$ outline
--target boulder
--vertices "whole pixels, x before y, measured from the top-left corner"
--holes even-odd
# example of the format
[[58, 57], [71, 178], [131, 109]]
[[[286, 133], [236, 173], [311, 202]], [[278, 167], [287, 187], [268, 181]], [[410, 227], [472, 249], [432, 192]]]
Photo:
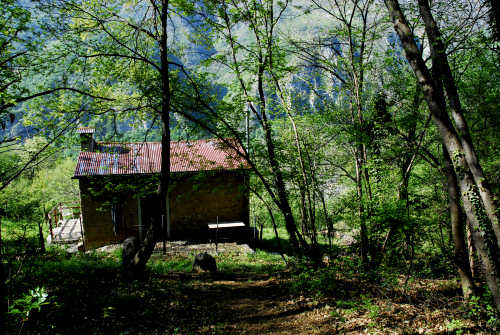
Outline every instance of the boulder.
[[134, 237], [128, 237], [128, 238], [124, 240], [123, 244], [122, 255], [122, 264], [125, 268], [128, 267], [135, 256], [136, 253], [139, 248], [139, 242], [137, 238], [133, 236]]
[[199, 254], [195, 256], [193, 264], [192, 270], [196, 272], [205, 271], [216, 272], [217, 268], [215, 259], [211, 255], [206, 252]]

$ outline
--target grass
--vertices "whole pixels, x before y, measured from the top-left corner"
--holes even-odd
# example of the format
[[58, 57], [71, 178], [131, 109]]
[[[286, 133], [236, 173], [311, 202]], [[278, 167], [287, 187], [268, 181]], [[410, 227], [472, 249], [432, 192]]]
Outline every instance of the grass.
[[223, 254], [216, 257], [218, 271], [225, 273], [263, 273], [272, 274], [284, 270], [285, 266], [279, 254], [268, 253], [268, 252], [261, 250], [257, 250], [257, 252], [250, 254], [237, 255], [231, 254]]

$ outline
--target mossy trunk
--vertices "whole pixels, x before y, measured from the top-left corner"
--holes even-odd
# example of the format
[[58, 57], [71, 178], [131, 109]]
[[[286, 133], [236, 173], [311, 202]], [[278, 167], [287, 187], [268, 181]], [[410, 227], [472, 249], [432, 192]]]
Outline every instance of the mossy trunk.
[[457, 178], [465, 213], [471, 224], [473, 241], [485, 269], [485, 278], [498, 310], [500, 311], [499, 264], [496, 238], [493, 229], [494, 221], [490, 221], [487, 215], [488, 210], [484, 210], [486, 205], [482, 203], [478, 188], [482, 186], [474, 184], [473, 175], [468, 164], [462, 143], [456, 130], [447, 112], [445, 99], [441, 81], [435, 82], [423, 59], [420, 51], [416, 44], [414, 36], [397, 0], [384, 0], [393, 22], [395, 31], [400, 37], [406, 56], [422, 90], [434, 122], [440, 134], [443, 144], [450, 155]]
[[473, 143], [469, 128], [465, 118], [455, 81], [449, 64], [441, 34], [431, 12], [429, 5], [428, 0], [418, 0], [420, 12], [425, 24], [425, 29], [430, 42], [429, 44], [433, 61], [433, 67], [437, 68], [440, 74], [439, 79], [443, 84], [446, 94], [453, 119], [459, 135], [459, 139], [463, 148], [463, 154], [469, 168], [486, 214], [491, 223], [496, 239], [497, 247], [500, 248], [500, 225], [498, 215], [498, 209], [493, 197], [491, 189], [480, 164]]
[[449, 208], [452, 234], [454, 245], [454, 262], [458, 268], [459, 276], [460, 276], [463, 295], [467, 301], [475, 292], [475, 288], [468, 256], [467, 248], [465, 242], [464, 227], [460, 205], [459, 189], [457, 179], [452, 164], [451, 159], [445, 147], [443, 145], [443, 155], [445, 164], [444, 169], [447, 179], [447, 185], [449, 201]]

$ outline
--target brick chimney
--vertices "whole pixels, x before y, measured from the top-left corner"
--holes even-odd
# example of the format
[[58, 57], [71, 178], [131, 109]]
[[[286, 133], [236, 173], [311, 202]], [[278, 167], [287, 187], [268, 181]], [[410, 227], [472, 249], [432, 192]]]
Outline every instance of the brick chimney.
[[80, 135], [81, 151], [85, 151], [92, 152], [94, 151], [96, 142], [95, 141], [93, 137], [95, 130], [95, 129], [87, 127], [79, 127], [77, 131]]

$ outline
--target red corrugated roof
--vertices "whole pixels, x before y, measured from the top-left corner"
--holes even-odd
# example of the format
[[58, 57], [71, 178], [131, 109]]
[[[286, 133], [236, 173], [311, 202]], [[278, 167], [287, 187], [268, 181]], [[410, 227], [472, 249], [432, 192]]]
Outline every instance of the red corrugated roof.
[[[144, 142], [142, 143], [98, 143], [96, 152], [80, 152], [78, 159], [74, 177], [105, 175], [119, 175], [159, 173], [161, 166], [161, 142]], [[248, 168], [246, 162], [235, 153], [233, 149], [225, 147], [219, 140], [198, 140], [196, 141], [187, 141], [171, 142], [170, 152], [171, 156], [171, 172], [205, 171], [222, 169], [228, 170]]]

